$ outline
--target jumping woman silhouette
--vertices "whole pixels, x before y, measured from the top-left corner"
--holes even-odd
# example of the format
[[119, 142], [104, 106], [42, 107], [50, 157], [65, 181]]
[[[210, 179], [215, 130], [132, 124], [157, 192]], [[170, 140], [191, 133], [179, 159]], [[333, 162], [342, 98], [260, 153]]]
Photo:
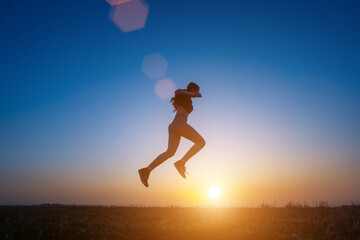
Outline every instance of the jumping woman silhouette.
[[154, 159], [152, 163], [148, 167], [144, 168], [138, 170], [142, 183], [148, 188], [148, 179], [151, 172], [153, 170], [162, 163], [174, 155], [179, 145], [181, 137], [183, 137], [195, 143], [184, 156], [178, 161], [173, 164], [179, 173], [183, 178], [186, 178], [186, 169], [185, 165], [188, 160], [205, 146], [205, 141], [199, 133], [187, 123], [188, 116], [193, 110], [192, 102], [191, 98], [202, 97], [199, 91], [200, 87], [192, 82], [188, 84], [187, 89], [179, 89], [175, 91], [175, 97], [171, 98], [170, 102], [173, 104], [174, 112], [176, 111], [176, 114], [172, 122], [168, 127], [169, 137], [167, 150]]

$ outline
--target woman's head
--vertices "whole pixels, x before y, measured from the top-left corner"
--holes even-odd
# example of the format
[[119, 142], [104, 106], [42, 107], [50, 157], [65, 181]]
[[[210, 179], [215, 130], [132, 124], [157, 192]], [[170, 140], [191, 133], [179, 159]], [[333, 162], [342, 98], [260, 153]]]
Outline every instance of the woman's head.
[[200, 89], [200, 87], [195, 83], [194, 82], [190, 82], [187, 87], [187, 91], [194, 92], [198, 92]]

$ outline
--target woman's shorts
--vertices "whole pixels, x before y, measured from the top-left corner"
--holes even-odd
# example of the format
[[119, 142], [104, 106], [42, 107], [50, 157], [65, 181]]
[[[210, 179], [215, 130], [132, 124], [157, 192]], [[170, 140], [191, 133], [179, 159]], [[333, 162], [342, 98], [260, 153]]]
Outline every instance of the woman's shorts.
[[176, 114], [175, 118], [174, 119], [171, 124], [170, 124], [168, 128], [169, 132], [172, 132], [177, 133], [181, 126], [185, 124], [187, 124], [187, 115], [183, 114]]

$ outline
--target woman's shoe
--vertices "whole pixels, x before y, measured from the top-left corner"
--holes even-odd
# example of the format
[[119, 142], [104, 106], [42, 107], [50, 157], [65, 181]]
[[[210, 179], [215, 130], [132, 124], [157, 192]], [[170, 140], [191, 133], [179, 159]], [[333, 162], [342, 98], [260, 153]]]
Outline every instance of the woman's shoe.
[[185, 178], [186, 178], [185, 172], [186, 173], [187, 173], [186, 170], [185, 164], [180, 160], [176, 162], [175, 161], [174, 165], [177, 170], [182, 177]]
[[138, 170], [140, 177], [142, 183], [147, 187], [149, 186], [148, 183], [148, 179], [150, 174], [150, 170], [147, 168], [143, 168]]

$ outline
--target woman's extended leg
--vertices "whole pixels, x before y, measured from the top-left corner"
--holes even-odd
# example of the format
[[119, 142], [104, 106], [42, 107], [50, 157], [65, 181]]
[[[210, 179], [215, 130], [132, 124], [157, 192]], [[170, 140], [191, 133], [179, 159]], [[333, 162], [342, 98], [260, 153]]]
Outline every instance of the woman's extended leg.
[[166, 160], [174, 155], [178, 147], [180, 142], [181, 136], [176, 133], [176, 130], [178, 125], [174, 123], [171, 123], [168, 128], [169, 133], [168, 146], [167, 150], [159, 155], [160, 156], [156, 157], [148, 167], [144, 168], [138, 170], [142, 183], [147, 187], [149, 186], [148, 183], [148, 179], [151, 171], [154, 169]]
[[170, 132], [169, 130], [169, 134], [168, 147], [166, 151], [162, 153], [156, 158], [155, 158], [151, 164], [149, 164], [148, 169], [151, 171], [166, 160], [174, 155], [179, 145], [180, 140], [181, 136], [176, 135], [174, 132]]
[[198, 152], [204, 147], [206, 143], [202, 136], [192, 127], [188, 124], [186, 124], [182, 127], [181, 132], [181, 136], [182, 136], [193, 142], [194, 142], [194, 144], [183, 157], [180, 161], [184, 163], [184, 164], [194, 155]]

